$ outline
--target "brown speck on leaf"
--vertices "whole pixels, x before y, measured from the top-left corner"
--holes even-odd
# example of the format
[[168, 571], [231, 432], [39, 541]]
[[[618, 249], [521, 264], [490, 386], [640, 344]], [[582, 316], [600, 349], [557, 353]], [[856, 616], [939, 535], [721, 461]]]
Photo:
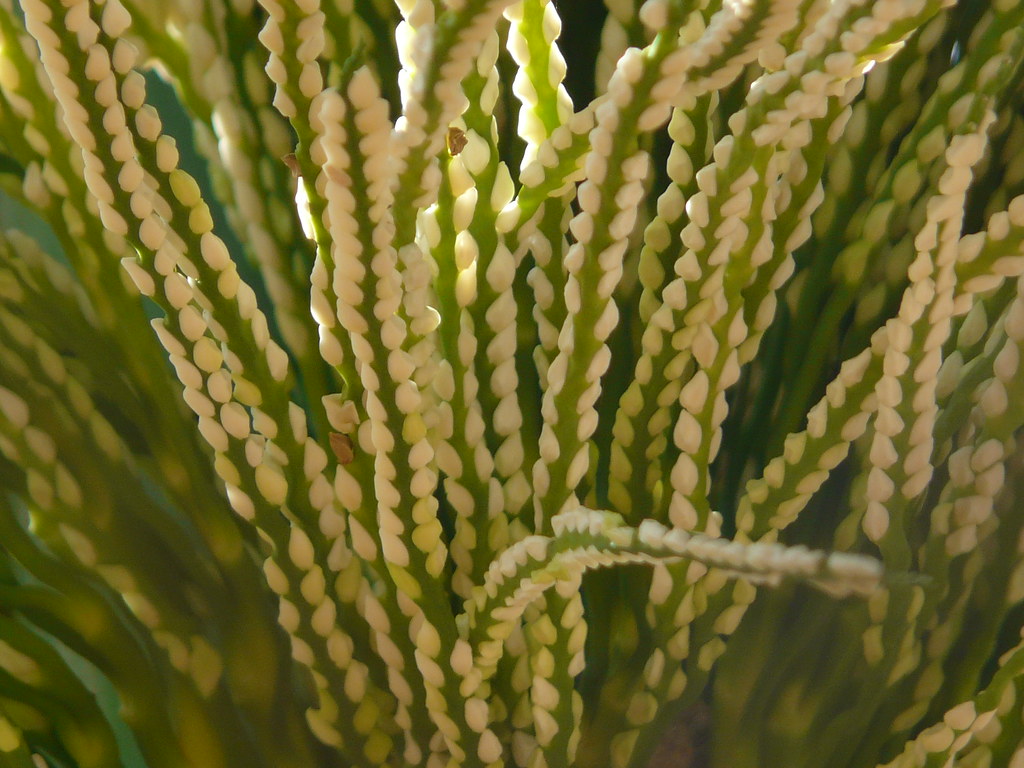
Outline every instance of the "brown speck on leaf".
[[329, 432], [329, 438], [330, 446], [338, 461], [342, 465], [350, 464], [354, 459], [354, 447], [351, 438], [344, 434], [336, 432]]
[[282, 160], [292, 173], [293, 177], [298, 178], [301, 176], [301, 170], [295, 153], [288, 153], [282, 157]]
[[446, 139], [447, 147], [450, 155], [454, 157], [461, 153], [467, 144], [468, 140], [464, 132], [458, 128], [453, 126], [448, 129]]
[[704, 702], [697, 702], [681, 713], [677, 720], [670, 725], [662, 740], [649, 759], [646, 768], [708, 768], [711, 763], [710, 739], [711, 735], [711, 719], [710, 708]]

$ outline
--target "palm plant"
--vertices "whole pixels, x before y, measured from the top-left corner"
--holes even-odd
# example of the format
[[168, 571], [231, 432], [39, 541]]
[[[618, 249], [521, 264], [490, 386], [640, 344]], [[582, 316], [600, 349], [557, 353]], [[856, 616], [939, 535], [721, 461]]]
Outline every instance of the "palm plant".
[[1022, 188], [1024, 5], [1013, 0], [605, 0], [165, 0], [0, 0], [0, 182], [15, 221], [0, 234], [0, 767], [23, 768], [641, 767], [684, 711], [710, 711], [709, 765], [823, 767], [1024, 766], [1021, 526], [1024, 309], [1024, 207]]

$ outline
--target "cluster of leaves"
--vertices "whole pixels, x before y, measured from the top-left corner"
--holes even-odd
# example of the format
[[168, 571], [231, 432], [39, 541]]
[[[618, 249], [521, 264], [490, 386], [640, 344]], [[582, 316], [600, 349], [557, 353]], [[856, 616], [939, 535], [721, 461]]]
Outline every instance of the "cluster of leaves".
[[[23, 0], [0, 0], [0, 184], [44, 222], [51, 246], [9, 229], [0, 239], [0, 768], [412, 766], [639, 768], [683, 707], [711, 702], [717, 766], [1024, 766], [1021, 515], [1014, 502], [1024, 485], [1017, 433], [1024, 421], [1024, 215], [1020, 70], [1024, 55], [1024, 5], [1014, 0], [620, 0], [562, 5], [576, 22], [561, 45], [559, 9], [549, 0]], [[192, 122], [176, 140], [147, 96], [160, 74]]]

